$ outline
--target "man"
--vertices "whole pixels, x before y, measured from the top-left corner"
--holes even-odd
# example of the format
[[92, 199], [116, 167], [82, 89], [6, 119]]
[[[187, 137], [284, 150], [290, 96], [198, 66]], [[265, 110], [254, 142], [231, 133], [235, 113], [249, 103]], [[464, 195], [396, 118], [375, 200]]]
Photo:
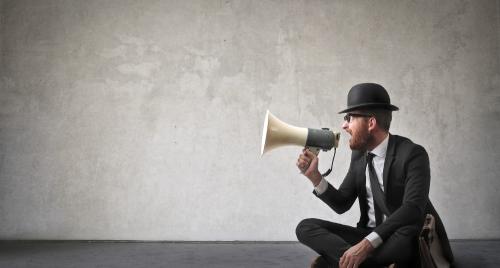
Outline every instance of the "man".
[[447, 237], [439, 217], [428, 198], [430, 182], [430, 170], [428, 156], [424, 148], [403, 137], [390, 134], [389, 129], [392, 117], [392, 111], [398, 111], [397, 107], [391, 104], [389, 96], [385, 89], [380, 85], [372, 83], [364, 83], [353, 86], [348, 95], [347, 108], [339, 113], [346, 113], [342, 128], [351, 135], [349, 142], [352, 153], [349, 170], [338, 190], [327, 182], [318, 171], [318, 157], [305, 148], [300, 155], [296, 165], [315, 187], [313, 193], [340, 215], [350, 209], [356, 199], [358, 199], [361, 215], [356, 228], [318, 219], [306, 219], [300, 222], [296, 231], [299, 241], [314, 250], [320, 255], [313, 263], [311, 267], [381, 267], [396, 263], [396, 267], [412, 267], [418, 259], [418, 250], [417, 237], [422, 227], [426, 213], [432, 213], [436, 219], [438, 235], [441, 241], [444, 254], [451, 264], [453, 258]]

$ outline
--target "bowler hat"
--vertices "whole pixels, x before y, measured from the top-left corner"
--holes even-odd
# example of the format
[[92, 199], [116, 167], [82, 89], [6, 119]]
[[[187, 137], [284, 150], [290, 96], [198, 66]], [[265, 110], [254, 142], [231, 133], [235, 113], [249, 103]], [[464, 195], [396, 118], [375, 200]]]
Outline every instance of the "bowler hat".
[[369, 108], [372, 109], [383, 109], [393, 111], [399, 110], [399, 108], [395, 106], [390, 103], [390, 98], [385, 88], [378, 84], [372, 83], [363, 83], [355, 85], [351, 88], [348, 94], [347, 101], [347, 108], [338, 113], [346, 113], [354, 110], [365, 109]]

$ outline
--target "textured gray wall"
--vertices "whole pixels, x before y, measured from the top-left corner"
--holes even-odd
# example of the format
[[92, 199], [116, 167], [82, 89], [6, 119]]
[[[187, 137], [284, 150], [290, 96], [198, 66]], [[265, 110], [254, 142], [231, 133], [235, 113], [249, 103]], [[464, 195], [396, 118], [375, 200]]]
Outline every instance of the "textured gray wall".
[[[284, 148], [259, 157], [261, 130], [265, 112], [268, 108], [280, 118], [294, 125], [340, 129], [342, 118], [336, 112], [344, 107], [348, 89], [357, 82], [377, 81], [389, 89], [393, 102], [402, 109], [395, 113], [392, 132], [410, 137], [427, 148], [432, 162], [431, 198], [443, 218], [452, 238], [500, 238], [500, 188], [499, 147], [500, 125], [499, 1], [124, 1], [0, 1], [0, 61], [0, 239], [149, 239], [172, 240], [295, 240], [294, 227], [304, 217], [319, 217], [354, 225], [358, 216], [357, 208], [342, 216], [336, 215], [311, 194], [312, 186], [295, 169], [295, 160], [301, 148]], [[342, 141], [331, 180], [337, 186], [346, 171], [350, 152], [346, 143], [347, 135], [342, 132]], [[322, 170], [327, 168], [331, 152], [320, 155]]]

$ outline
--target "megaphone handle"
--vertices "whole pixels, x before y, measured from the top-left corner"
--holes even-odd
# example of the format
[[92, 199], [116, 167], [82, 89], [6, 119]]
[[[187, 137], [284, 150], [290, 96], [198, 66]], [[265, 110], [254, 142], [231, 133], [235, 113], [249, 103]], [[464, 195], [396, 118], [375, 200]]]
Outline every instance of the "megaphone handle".
[[[331, 172], [333, 167], [333, 163], [335, 158], [336, 152], [336, 148], [334, 148], [334, 155], [333, 155], [330, 169], [329, 169], [324, 173], [321, 175], [324, 177], [328, 176]], [[319, 154], [320, 150], [320, 148], [314, 147], [310, 147], [307, 146], [304, 148], [308, 149], [317, 156]]]
[[[317, 156], [319, 154], [320, 150], [320, 148], [314, 147], [305, 146], [304, 149], [308, 149], [311, 152]], [[301, 171], [298, 173], [303, 174], [303, 172]], [[306, 169], [310, 167], [308, 165], [308, 167]]]
[[[334, 154], [332, 158], [331, 167], [324, 173], [321, 175], [324, 177], [328, 176], [331, 172], [333, 167], [333, 163], [335, 158], [336, 152], [336, 148], [334, 148]], [[314, 147], [309, 147], [307, 146], [304, 148], [308, 149], [317, 156], [319, 154], [320, 150], [320, 148]], [[301, 171], [300, 173], [302, 173]]]

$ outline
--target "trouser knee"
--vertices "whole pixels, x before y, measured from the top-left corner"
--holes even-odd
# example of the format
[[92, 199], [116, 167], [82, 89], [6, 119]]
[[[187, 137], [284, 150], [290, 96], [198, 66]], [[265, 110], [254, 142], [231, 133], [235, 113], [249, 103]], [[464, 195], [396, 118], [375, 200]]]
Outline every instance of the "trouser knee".
[[317, 219], [308, 218], [303, 220], [297, 225], [296, 230], [296, 234], [297, 238], [300, 242], [305, 243], [309, 240], [312, 231], [313, 231], [319, 227], [317, 223], [316, 222]]
[[403, 226], [396, 231], [391, 237], [384, 242], [380, 248], [378, 248], [374, 257], [375, 260], [380, 263], [394, 263], [392, 262], [400, 263], [409, 263], [413, 262], [418, 255], [418, 249], [417, 238], [418, 228], [414, 226]]

